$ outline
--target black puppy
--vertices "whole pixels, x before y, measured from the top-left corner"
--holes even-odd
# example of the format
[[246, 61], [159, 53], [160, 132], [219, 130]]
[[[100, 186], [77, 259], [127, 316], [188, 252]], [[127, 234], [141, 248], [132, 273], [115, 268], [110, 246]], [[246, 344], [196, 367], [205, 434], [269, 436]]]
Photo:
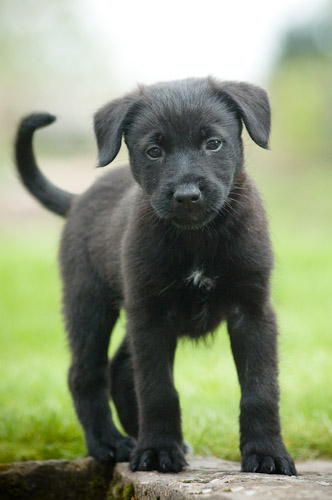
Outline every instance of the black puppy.
[[[84, 429], [89, 454], [101, 461], [130, 461], [131, 470], [181, 471], [185, 464], [179, 401], [173, 381], [173, 363], [177, 340], [181, 336], [200, 337], [215, 329], [226, 319], [242, 393], [240, 414], [242, 471], [295, 474], [295, 467], [282, 441], [278, 406], [279, 394], [277, 378], [277, 326], [270, 300], [270, 276], [273, 260], [264, 210], [256, 187], [244, 168], [241, 135], [243, 121], [253, 141], [267, 149], [270, 129], [270, 106], [265, 91], [248, 83], [219, 82], [211, 78], [185, 80], [144, 87], [108, 104], [95, 114], [95, 130], [99, 152], [99, 166], [106, 166], [117, 156], [123, 135], [130, 154], [130, 167], [114, 169], [98, 180], [83, 195], [75, 196], [50, 184], [37, 168], [32, 151], [32, 137], [35, 130], [51, 123], [56, 118], [47, 114], [35, 114], [24, 119], [19, 129], [16, 144], [17, 165], [24, 184], [37, 199], [50, 210], [68, 217], [62, 240], [60, 258], [63, 281], [63, 306], [72, 353], [69, 383], [78, 417]], [[127, 332], [122, 344], [108, 366], [108, 350], [110, 334], [118, 317], [120, 307], [124, 307], [127, 315]], [[130, 437], [125, 437], [114, 427], [108, 400], [110, 390], [122, 424]]]

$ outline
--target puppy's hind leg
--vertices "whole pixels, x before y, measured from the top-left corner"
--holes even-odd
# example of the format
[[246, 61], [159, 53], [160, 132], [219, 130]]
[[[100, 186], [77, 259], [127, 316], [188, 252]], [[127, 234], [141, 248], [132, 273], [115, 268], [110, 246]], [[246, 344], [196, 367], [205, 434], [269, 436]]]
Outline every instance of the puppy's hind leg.
[[139, 429], [138, 420], [138, 406], [134, 383], [134, 378], [132, 360], [127, 339], [126, 336], [110, 362], [110, 385], [111, 395], [116, 408], [121, 423], [125, 431], [131, 436], [137, 438]]
[[108, 349], [110, 333], [118, 317], [118, 309], [113, 305], [112, 294], [110, 290], [89, 267], [88, 263], [81, 260], [77, 269], [73, 269], [74, 264], [63, 273], [64, 281], [64, 309], [72, 354], [72, 362], [69, 373], [69, 385], [78, 417], [84, 429], [87, 446], [90, 455], [100, 461], [128, 461], [133, 444], [132, 439], [124, 437], [116, 428], [113, 422], [109, 404], [108, 369]]

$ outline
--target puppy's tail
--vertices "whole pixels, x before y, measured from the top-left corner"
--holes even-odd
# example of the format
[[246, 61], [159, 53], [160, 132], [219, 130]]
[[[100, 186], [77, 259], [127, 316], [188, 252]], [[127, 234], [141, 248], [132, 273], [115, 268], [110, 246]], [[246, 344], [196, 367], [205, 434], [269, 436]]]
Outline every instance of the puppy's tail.
[[65, 216], [69, 210], [72, 201], [75, 195], [57, 187], [50, 182], [46, 178], [39, 169], [36, 163], [33, 150], [33, 135], [36, 130], [52, 123], [56, 120], [56, 117], [47, 113], [36, 113], [25, 117], [21, 122], [18, 128], [15, 144], [15, 155], [16, 165], [22, 181], [25, 186], [34, 197], [49, 210], [58, 214], [58, 215]]

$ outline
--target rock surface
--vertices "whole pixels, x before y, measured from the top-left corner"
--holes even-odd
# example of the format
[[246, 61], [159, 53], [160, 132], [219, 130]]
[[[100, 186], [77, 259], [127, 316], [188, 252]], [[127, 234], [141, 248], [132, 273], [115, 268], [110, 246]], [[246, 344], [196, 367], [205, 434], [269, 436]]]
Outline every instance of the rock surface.
[[213, 500], [241, 500], [249, 498], [258, 499], [291, 500], [332, 500], [332, 461], [311, 461], [297, 464], [298, 477], [290, 477], [274, 475], [240, 473], [239, 463], [226, 461], [211, 457], [189, 456], [186, 470], [178, 474], [163, 474], [155, 472], [130, 472], [127, 463], [117, 464], [114, 470], [108, 466], [102, 466], [91, 458], [71, 461], [57, 460], [12, 463], [0, 465], [0, 500], [63, 500], [132, 500]]
[[[203, 457], [193, 456], [187, 457], [188, 465], [185, 471], [178, 474], [162, 474], [154, 472], [137, 472], [133, 473], [128, 470], [127, 464], [118, 464], [115, 468], [114, 475], [118, 489], [120, 484], [127, 485], [133, 485], [135, 496], [140, 500], [190, 500], [242, 500], [247, 498], [260, 499], [289, 500], [305, 499], [312, 500], [332, 500], [332, 461], [315, 461], [297, 464], [298, 476], [294, 477], [275, 475], [241, 473], [239, 463], [226, 461], [211, 457]], [[117, 498], [114, 490], [116, 500], [121, 500], [121, 496]]]

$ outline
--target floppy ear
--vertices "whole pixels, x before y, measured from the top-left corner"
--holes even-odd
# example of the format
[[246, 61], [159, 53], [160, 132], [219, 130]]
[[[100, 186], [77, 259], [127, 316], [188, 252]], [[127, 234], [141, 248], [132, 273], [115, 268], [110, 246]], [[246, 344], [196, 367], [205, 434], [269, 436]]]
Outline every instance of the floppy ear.
[[240, 115], [252, 140], [262, 148], [269, 149], [269, 140], [271, 124], [271, 113], [269, 99], [266, 91], [259, 87], [249, 83], [225, 81], [217, 84], [217, 88], [231, 105], [236, 108]]
[[131, 112], [136, 101], [134, 94], [129, 94], [121, 98], [115, 99], [97, 111], [94, 117], [94, 129], [97, 141], [99, 161], [98, 167], [102, 167], [107, 165], [112, 162], [120, 150], [123, 133], [128, 122], [130, 113]]

